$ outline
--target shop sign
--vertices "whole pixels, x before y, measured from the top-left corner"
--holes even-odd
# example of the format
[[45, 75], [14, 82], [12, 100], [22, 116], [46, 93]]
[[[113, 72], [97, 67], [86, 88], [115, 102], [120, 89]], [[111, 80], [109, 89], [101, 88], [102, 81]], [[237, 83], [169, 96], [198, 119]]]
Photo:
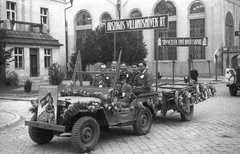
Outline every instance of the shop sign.
[[161, 15], [157, 16], [142, 17], [125, 19], [113, 20], [107, 20], [106, 22], [105, 31], [108, 33], [115, 32], [139, 30], [150, 29], [168, 28], [168, 15]]
[[208, 38], [206, 37], [202, 38], [159, 38], [158, 41], [158, 46], [207, 46], [208, 44]]

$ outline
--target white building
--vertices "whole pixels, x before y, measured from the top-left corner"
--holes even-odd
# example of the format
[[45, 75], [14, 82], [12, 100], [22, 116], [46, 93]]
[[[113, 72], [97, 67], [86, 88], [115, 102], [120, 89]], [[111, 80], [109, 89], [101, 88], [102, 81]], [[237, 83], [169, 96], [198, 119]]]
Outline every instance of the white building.
[[66, 61], [65, 38], [65, 16], [64, 12], [65, 6], [65, 0], [0, 0], [0, 28], [6, 29], [8, 35], [6, 39], [6, 49], [12, 48], [14, 49], [13, 54], [15, 61], [11, 63], [10, 70], [14, 71], [21, 76], [26, 75], [32, 77], [36, 77], [42, 79], [48, 79], [48, 70], [49, 66], [53, 63], [57, 63], [61, 65], [64, 71], [66, 70]]
[[[70, 56], [73, 51], [72, 49], [77, 49], [81, 46], [89, 31], [93, 30], [107, 19], [118, 19], [119, 16], [123, 19], [134, 17], [138, 17], [153, 16], [157, 14], [169, 14], [169, 29], [147, 30], [142, 30], [144, 41], [147, 45], [148, 55], [146, 59], [150, 72], [155, 73], [156, 60], [155, 53], [157, 50], [157, 34], [158, 32], [160, 37], [208, 37], [208, 46], [204, 47], [164, 47], [159, 47], [159, 71], [166, 76], [171, 76], [173, 72], [172, 62], [173, 58], [175, 62], [174, 71], [175, 76], [185, 76], [188, 72], [188, 64], [189, 54], [193, 59], [193, 65], [199, 72], [200, 76], [206, 76], [213, 75], [215, 67], [214, 60], [214, 51], [222, 44], [225, 46], [239, 46], [239, 37], [234, 36], [234, 32], [240, 30], [240, 0], [159, 0], [81, 0], [73, 0], [73, 6], [66, 11], [66, 16], [68, 27], [68, 51]], [[222, 69], [219, 64], [218, 72], [220, 73]], [[66, 7], [71, 5], [69, 2]], [[224, 65], [227, 62], [223, 61]]]

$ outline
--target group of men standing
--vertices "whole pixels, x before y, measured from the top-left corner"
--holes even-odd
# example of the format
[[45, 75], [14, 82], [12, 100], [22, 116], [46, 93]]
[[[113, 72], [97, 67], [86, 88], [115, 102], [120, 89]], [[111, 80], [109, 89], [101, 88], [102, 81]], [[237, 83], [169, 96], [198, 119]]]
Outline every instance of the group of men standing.
[[[117, 78], [117, 83], [114, 91], [117, 91], [119, 97], [118, 104], [122, 107], [128, 107], [130, 103], [130, 101], [133, 96], [134, 95], [138, 95], [142, 93], [146, 93], [151, 91], [151, 87], [153, 83], [153, 78], [152, 74], [148, 73], [147, 68], [146, 62], [142, 61], [142, 62], [132, 64], [132, 72], [127, 69], [127, 67], [126, 63], [122, 62], [120, 65], [120, 72], [118, 80]], [[115, 78], [115, 75], [99, 74], [100, 80], [96, 80], [99, 81], [93, 86], [104, 87], [110, 87], [113, 82]], [[104, 71], [115, 72], [117, 69], [117, 62], [113, 61], [111, 65], [111, 68], [107, 69], [105, 64], [101, 64], [100, 67], [100, 71]]]

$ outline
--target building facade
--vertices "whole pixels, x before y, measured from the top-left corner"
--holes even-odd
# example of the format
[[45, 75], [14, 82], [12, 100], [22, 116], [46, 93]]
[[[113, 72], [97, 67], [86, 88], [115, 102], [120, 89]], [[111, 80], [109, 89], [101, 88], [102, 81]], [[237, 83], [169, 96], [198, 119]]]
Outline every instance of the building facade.
[[52, 63], [57, 63], [62, 66], [63, 71], [67, 70], [66, 69], [66, 61], [65, 38], [65, 16], [64, 12], [65, 6], [65, 0], [0, 0], [0, 28], [7, 30], [6, 45], [6, 49], [13, 48], [13, 52], [12, 56], [14, 60], [9, 67], [10, 71], [15, 71], [20, 77], [23, 76], [36, 77], [40, 79], [48, 79], [48, 69]]
[[[165, 76], [170, 76], [174, 73], [177, 76], [185, 76], [188, 72], [189, 60], [192, 61], [191, 66], [192, 67], [196, 68], [201, 76], [212, 76], [215, 72], [214, 54], [215, 50], [222, 46], [239, 46], [239, 36], [234, 36], [234, 32], [240, 30], [240, 0], [158, 0], [78, 0], [74, 0], [72, 7], [68, 9], [66, 13], [68, 38], [68, 54], [70, 55], [82, 45], [89, 32], [95, 29], [98, 25], [103, 24], [106, 20], [125, 19], [135, 17], [139, 17], [152, 16], [162, 14], [168, 14], [169, 24], [168, 28], [164, 29], [146, 30], [142, 30], [142, 34], [144, 38], [144, 42], [147, 44], [148, 54], [146, 59], [149, 71], [155, 74], [156, 58], [158, 61], [158, 67], [160, 72]], [[195, 46], [191, 47], [162, 47], [157, 44], [158, 37], [163, 38], [190, 37], [208, 37], [208, 45], [200, 47]], [[219, 73], [222, 69], [219, 64], [218, 69]], [[158, 57], [156, 57], [156, 52], [158, 52]], [[222, 63], [227, 63], [223, 59]]]

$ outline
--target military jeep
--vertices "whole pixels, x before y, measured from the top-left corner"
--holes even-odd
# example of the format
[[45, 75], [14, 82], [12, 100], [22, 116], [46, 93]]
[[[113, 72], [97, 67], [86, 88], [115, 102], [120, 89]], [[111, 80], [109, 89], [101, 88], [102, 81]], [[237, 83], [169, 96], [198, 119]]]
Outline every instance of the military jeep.
[[[32, 101], [33, 106], [31, 110], [34, 114], [30, 121], [25, 121], [25, 125], [29, 126], [29, 135], [32, 140], [38, 144], [42, 144], [50, 142], [54, 136], [59, 136], [64, 133], [71, 133], [71, 141], [75, 150], [79, 152], [88, 152], [93, 150], [99, 139], [100, 130], [109, 128], [109, 126], [127, 126], [132, 125], [136, 135], [145, 135], [150, 131], [152, 123], [152, 117], [157, 111], [163, 95], [159, 92], [154, 92], [144, 93], [137, 96], [133, 95], [130, 101], [130, 106], [126, 108], [119, 108], [116, 104], [117, 96], [114, 94], [108, 94], [110, 87], [93, 87], [92, 85], [83, 83], [81, 86], [74, 86], [71, 84], [67, 85], [65, 89], [58, 91], [58, 86], [40, 86], [38, 100]], [[116, 84], [119, 71], [119, 64], [115, 73], [111, 72], [94, 72], [97, 73], [111, 74], [115, 77], [113, 85], [111, 88], [115, 89]], [[120, 64], [120, 58], [117, 63]], [[42, 111], [39, 110], [43, 107]]]

